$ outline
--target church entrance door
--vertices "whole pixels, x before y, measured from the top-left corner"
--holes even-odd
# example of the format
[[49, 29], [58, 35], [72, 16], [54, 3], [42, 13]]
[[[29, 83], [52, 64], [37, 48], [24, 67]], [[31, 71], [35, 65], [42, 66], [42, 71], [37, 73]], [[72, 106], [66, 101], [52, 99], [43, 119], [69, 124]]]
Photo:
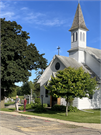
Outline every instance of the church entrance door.
[[60, 98], [55, 98], [51, 96], [50, 97], [50, 107], [52, 107], [56, 104], [60, 105], [61, 103], [59, 102], [61, 102]]

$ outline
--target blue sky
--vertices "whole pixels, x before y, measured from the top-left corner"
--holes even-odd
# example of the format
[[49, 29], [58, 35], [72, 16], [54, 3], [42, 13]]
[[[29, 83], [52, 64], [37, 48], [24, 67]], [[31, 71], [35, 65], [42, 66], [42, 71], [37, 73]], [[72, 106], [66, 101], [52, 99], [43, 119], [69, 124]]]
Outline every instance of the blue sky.
[[[32, 1], [34, 0], [25, 1], [3, 0], [1, 0], [0, 5], [0, 17], [2, 18], [6, 17], [6, 20], [15, 21], [22, 26], [22, 30], [23, 30], [29, 33], [30, 38], [27, 43], [35, 43], [35, 44], [37, 48], [40, 53], [45, 53], [45, 57], [48, 61], [49, 64], [54, 55], [58, 54], [58, 52], [57, 47], [60, 46], [60, 55], [65, 56], [69, 56], [67, 50], [71, 49], [71, 33], [68, 31], [72, 25], [73, 20], [74, 18], [78, 3], [78, 1], [61, 1], [63, 0], [57, 1]], [[87, 33], [87, 46], [99, 49], [101, 49], [100, 40], [100, 33], [101, 29], [100, 26], [101, 20], [100, 15], [101, 17], [100, 11], [101, 13], [101, 1], [80, 1], [80, 3], [84, 18], [86, 25], [89, 30]], [[31, 70], [32, 76], [28, 79], [32, 81], [35, 77], [35, 72]], [[22, 82], [17, 85], [21, 86]]]

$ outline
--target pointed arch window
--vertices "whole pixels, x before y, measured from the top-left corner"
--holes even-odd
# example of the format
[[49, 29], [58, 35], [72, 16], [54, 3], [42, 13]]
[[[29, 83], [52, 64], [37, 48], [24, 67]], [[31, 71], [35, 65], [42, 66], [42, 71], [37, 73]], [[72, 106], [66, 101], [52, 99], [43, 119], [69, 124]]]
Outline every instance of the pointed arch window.
[[77, 42], [78, 35], [76, 31], [76, 40]]
[[85, 41], [85, 33], [83, 33], [83, 41]]
[[74, 41], [74, 32], [73, 34], [73, 43]]
[[80, 41], [82, 41], [82, 32], [80, 32]]
[[[45, 97], [48, 97], [48, 90], [45, 89]], [[47, 83], [46, 81], [46, 85], [47, 87]]]

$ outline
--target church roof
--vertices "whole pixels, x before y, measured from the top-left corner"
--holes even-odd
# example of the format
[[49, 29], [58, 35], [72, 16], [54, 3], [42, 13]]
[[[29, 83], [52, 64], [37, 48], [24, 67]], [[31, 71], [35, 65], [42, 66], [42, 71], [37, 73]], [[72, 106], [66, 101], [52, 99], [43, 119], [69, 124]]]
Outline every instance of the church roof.
[[79, 63], [74, 59], [70, 57], [61, 56], [59, 55], [55, 55], [49, 65], [45, 70], [44, 72], [39, 79], [37, 83], [41, 83], [42, 85], [47, 81], [48, 81], [52, 74], [53, 78], [55, 75], [55, 71], [54, 73], [51, 69], [51, 66], [56, 58], [59, 59], [66, 68], [70, 66], [76, 68], [78, 68], [82, 66], [85, 71], [85, 72], [89, 72], [90, 74], [89, 70], [88, 70], [80, 63]]
[[70, 31], [80, 28], [85, 29], [87, 31], [88, 31], [87, 27], [86, 27], [84, 19], [81, 8], [80, 4], [78, 4], [77, 8], [74, 19], [72, 26], [69, 30]]
[[97, 76], [90, 68], [91, 67], [89, 67], [85, 64], [83, 62], [83, 65], [89, 72], [92, 78], [96, 77], [96, 81], [99, 83], [101, 83], [100, 77]]
[[80, 63], [79, 63], [74, 59], [70, 57], [60, 56], [61, 55], [56, 55], [57, 58], [63, 63], [65, 67], [69, 67], [70, 66], [76, 68], [78, 68], [82, 66]]
[[80, 50], [82, 50], [88, 53], [99, 62], [101, 63], [101, 50], [99, 49], [88, 47], [84, 48], [80, 47], [75, 47], [77, 48], [73, 48], [67, 51], [70, 52]]
[[87, 52], [99, 62], [101, 63], [101, 50], [99, 49], [88, 47], [84, 50]]

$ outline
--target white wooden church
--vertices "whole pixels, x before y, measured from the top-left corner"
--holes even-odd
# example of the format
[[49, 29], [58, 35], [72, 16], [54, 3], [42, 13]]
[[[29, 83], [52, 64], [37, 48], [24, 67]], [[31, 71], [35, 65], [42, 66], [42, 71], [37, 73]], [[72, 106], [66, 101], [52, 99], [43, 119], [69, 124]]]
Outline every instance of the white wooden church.
[[43, 97], [43, 103], [47, 103], [49, 106], [53, 106], [55, 104], [66, 105], [65, 99], [63, 98], [53, 98], [52, 96], [48, 95], [48, 91], [46, 89], [45, 91], [44, 85], [46, 85], [48, 81], [51, 77], [51, 74], [54, 78], [56, 72], [59, 70], [63, 70], [65, 68], [69, 67], [69, 66], [77, 68], [82, 66], [92, 77], [96, 76], [96, 78], [98, 82], [98, 87], [100, 88], [99, 90], [95, 90], [95, 94], [90, 97], [92, 98], [89, 99], [85, 97], [81, 99], [79, 98], [75, 98], [73, 102], [73, 106], [75, 106], [79, 109], [86, 109], [101, 108], [101, 87], [100, 89], [101, 83], [101, 50], [89, 47], [86, 44], [86, 34], [88, 30], [88, 29], [85, 24], [84, 18], [82, 12], [80, 4], [78, 4], [77, 8], [73, 22], [72, 26], [69, 30], [71, 33], [71, 48], [72, 49], [68, 50], [69, 54], [69, 57], [62, 56], [58, 55], [55, 55], [49, 65], [45, 70], [41, 77], [40, 78], [37, 83], [40, 83], [40, 98], [42, 103], [42, 95]]

